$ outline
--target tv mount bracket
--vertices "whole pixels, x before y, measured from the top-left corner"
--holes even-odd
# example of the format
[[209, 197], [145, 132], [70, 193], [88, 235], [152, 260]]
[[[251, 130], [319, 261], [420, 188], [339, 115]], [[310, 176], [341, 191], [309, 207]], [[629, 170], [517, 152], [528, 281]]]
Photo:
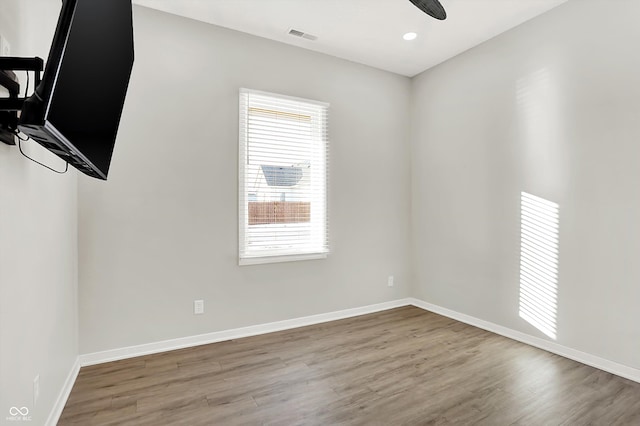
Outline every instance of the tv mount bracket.
[[4, 87], [9, 94], [9, 98], [0, 98], [0, 141], [10, 145], [15, 145], [13, 132], [17, 129], [18, 123], [18, 112], [22, 109], [27, 93], [24, 98], [19, 98], [20, 85], [14, 71], [33, 71], [35, 76], [34, 81], [34, 89], [39, 85], [44, 64], [43, 59], [36, 57], [25, 58], [19, 57], [0, 57], [0, 86]]

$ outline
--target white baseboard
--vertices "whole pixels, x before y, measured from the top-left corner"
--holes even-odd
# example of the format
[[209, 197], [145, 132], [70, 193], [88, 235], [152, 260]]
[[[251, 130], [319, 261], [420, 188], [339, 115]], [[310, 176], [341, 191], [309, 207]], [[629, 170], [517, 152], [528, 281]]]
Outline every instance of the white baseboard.
[[81, 366], [79, 357], [77, 357], [71, 369], [68, 374], [64, 384], [52, 409], [45, 423], [48, 426], [55, 426], [58, 422], [70, 394], [79, 372]]
[[554, 342], [537, 337], [486, 321], [414, 298], [410, 298], [410, 304], [415, 306], [497, 334], [547, 351], [573, 360], [608, 372], [627, 379], [640, 383], [640, 370], [584, 352], [564, 346]]
[[84, 354], [80, 355], [80, 366], [86, 366], [162, 352], [246, 337], [290, 329], [352, 317], [386, 310], [412, 304], [411, 299], [407, 298], [377, 304], [292, 319], [233, 329], [145, 344], [110, 350]]

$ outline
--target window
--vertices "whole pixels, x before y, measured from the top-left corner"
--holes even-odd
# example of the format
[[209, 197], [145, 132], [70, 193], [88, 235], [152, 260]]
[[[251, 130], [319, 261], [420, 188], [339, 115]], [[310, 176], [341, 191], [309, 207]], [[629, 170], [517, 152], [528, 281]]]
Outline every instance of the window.
[[328, 104], [246, 89], [240, 90], [239, 132], [239, 264], [250, 264], [321, 258], [326, 257], [328, 250], [327, 181], [328, 141], [327, 135]]

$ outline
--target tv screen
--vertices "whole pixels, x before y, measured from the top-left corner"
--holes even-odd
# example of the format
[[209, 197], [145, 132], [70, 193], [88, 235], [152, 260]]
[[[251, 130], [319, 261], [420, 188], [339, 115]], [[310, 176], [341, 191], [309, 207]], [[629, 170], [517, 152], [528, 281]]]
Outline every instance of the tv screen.
[[134, 59], [132, 12], [131, 0], [64, 0], [53, 41], [42, 79], [32, 96], [25, 101], [20, 118], [19, 129], [46, 148], [85, 174], [100, 179], [107, 179], [118, 128]]

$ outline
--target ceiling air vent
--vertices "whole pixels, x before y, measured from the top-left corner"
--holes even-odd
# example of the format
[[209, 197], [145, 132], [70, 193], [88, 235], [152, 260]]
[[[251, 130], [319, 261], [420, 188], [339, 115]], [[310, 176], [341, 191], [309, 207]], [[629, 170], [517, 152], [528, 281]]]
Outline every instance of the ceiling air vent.
[[317, 36], [316, 36], [291, 28], [288, 32], [288, 34], [294, 36], [307, 39], [307, 40], [311, 40], [313, 41], [317, 40]]

